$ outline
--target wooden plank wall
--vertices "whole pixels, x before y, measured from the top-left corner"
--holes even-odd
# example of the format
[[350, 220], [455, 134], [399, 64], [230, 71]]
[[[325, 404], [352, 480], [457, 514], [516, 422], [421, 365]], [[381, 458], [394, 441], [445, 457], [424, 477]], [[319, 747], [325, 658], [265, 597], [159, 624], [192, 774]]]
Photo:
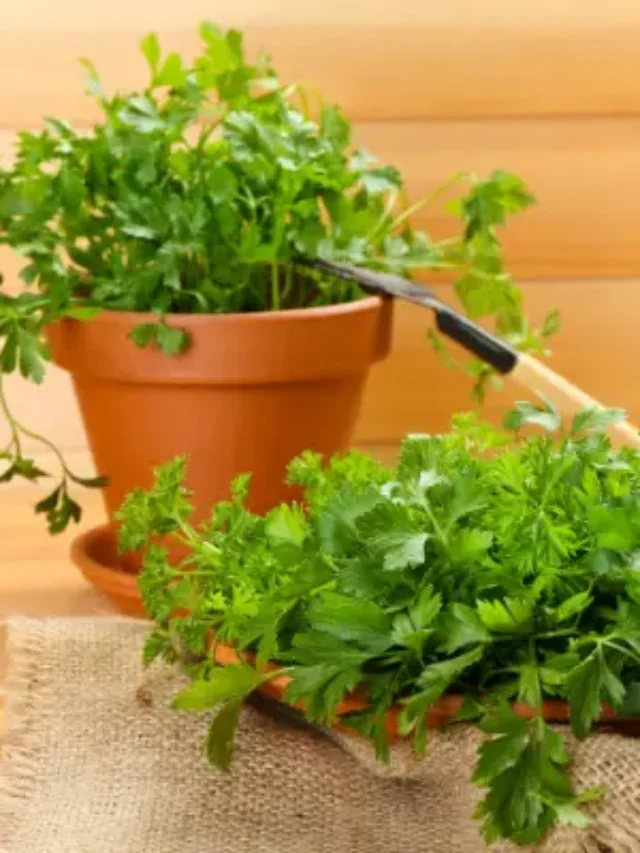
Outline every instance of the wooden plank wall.
[[[509, 229], [505, 240], [510, 267], [523, 285], [530, 313], [539, 318], [556, 305], [563, 313], [563, 331], [556, 341], [553, 366], [606, 402], [622, 405], [640, 422], [640, 392], [635, 375], [640, 356], [638, 275], [640, 268], [640, 4], [635, 0], [450, 0], [444, 5], [417, 0], [326, 0], [319, 6], [294, 0], [186, 0], [175, 4], [136, 0], [25, 0], [3, 3], [0, 12], [0, 156], [10, 156], [12, 138], [17, 128], [38, 126], [43, 115], [61, 116], [88, 127], [97, 115], [84, 94], [77, 56], [93, 58], [108, 87], [131, 88], [145, 78], [136, 43], [146, 31], [157, 30], [168, 50], [194, 51], [197, 21], [214, 16], [219, 23], [245, 28], [250, 49], [268, 48], [285, 79], [305, 81], [344, 106], [355, 123], [356, 140], [403, 170], [412, 196], [419, 197], [456, 170], [507, 168], [522, 174], [537, 195], [540, 204]], [[444, 368], [424, 343], [429, 317], [418, 309], [400, 307], [397, 314], [393, 355], [373, 372], [358, 432], [360, 443], [393, 445], [405, 432], [444, 427], [453, 411], [469, 406], [467, 379]], [[85, 441], [67, 378], [52, 369], [43, 388], [35, 389], [11, 381], [12, 402], [27, 421], [40, 424], [46, 411], [49, 435], [69, 451], [83, 448]], [[442, 209], [421, 212], [416, 223], [439, 235], [451, 227]], [[486, 412], [495, 418], [512, 396], [507, 391], [490, 399]], [[0, 256], [8, 287], [15, 286], [16, 261]]]

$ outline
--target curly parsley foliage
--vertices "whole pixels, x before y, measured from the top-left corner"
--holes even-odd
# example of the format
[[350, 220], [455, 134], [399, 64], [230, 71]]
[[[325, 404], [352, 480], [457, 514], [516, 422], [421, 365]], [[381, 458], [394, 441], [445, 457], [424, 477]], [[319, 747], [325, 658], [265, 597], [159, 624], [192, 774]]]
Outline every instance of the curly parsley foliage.
[[[219, 708], [208, 744], [209, 756], [228, 766], [238, 702], [269, 676], [261, 663], [276, 660], [293, 679], [287, 699], [303, 703], [308, 719], [331, 725], [341, 700], [358, 685], [367, 693], [370, 709], [342, 717], [341, 722], [372, 738], [382, 759], [388, 752], [383, 717], [393, 705], [401, 705], [400, 728], [422, 750], [428, 740], [424, 714], [446, 692], [466, 696], [465, 714], [484, 734], [473, 779], [488, 792], [477, 809], [487, 839], [509, 838], [521, 844], [532, 843], [557, 822], [583, 826], [588, 820], [580, 806], [599, 792], [574, 792], [567, 771], [569, 761], [561, 735], [543, 721], [542, 701], [559, 698], [569, 702], [572, 733], [583, 739], [597, 722], [603, 702], [624, 714], [640, 713], [640, 456], [632, 449], [613, 450], [602, 429], [624, 415], [618, 410], [580, 412], [566, 429], [553, 407], [521, 404], [505, 420], [510, 429], [538, 426], [545, 432], [519, 440], [482, 424], [470, 415], [458, 416], [449, 435], [407, 437], [394, 471], [355, 451], [325, 465], [309, 451], [290, 463], [289, 480], [305, 489], [306, 505], [282, 505], [261, 517], [244, 508], [248, 479], [237, 480], [231, 501], [217, 505], [210, 520], [198, 529], [189, 524], [190, 506], [182, 481], [183, 460], [159, 468], [155, 490], [133, 492], [120, 511], [125, 546], [171, 533], [190, 550], [182, 565], [170, 566], [164, 546], [150, 545], [140, 583], [147, 610], [158, 625], [147, 646], [147, 657], [189, 653], [197, 663], [191, 687], [176, 700], [178, 707]], [[257, 671], [244, 663], [228, 672], [201, 656], [213, 631], [220, 640], [257, 654]], [[522, 719], [510, 708], [513, 701], [533, 708], [533, 719]]]
[[[351, 124], [337, 107], [314, 103], [301, 86], [282, 84], [266, 55], [251, 63], [245, 55], [241, 33], [201, 24], [202, 51], [191, 63], [174, 52], [164, 56], [154, 34], [140, 42], [150, 73], [144, 91], [107, 95], [91, 62], [84, 60], [89, 94], [97, 100], [104, 117], [89, 133], [79, 132], [62, 119], [47, 119], [44, 131], [19, 133], [14, 163], [0, 170], [0, 240], [27, 260], [20, 278], [38, 292], [0, 298], [0, 372], [20, 371], [28, 380], [41, 381], [48, 352], [43, 335], [44, 326], [64, 316], [86, 317], [100, 308], [154, 313], [158, 321], [141, 323], [131, 334], [133, 345], [157, 347], [171, 357], [189, 347], [188, 332], [164, 318], [169, 314], [249, 312], [326, 305], [361, 298], [357, 286], [298, 265], [299, 256], [316, 256], [406, 274], [418, 269], [453, 270], [460, 303], [471, 316], [493, 318], [500, 333], [525, 348], [539, 350], [550, 325], [531, 331], [522, 313], [520, 293], [504, 270], [497, 229], [534, 200], [520, 178], [498, 170], [483, 181], [470, 174], [459, 174], [425, 199], [407, 207], [402, 178], [398, 170], [351, 146]], [[457, 207], [462, 226], [460, 233], [438, 243], [410, 226], [410, 216], [456, 183], [466, 190]], [[6, 475], [34, 478], [33, 461], [24, 457], [19, 435], [35, 437], [10, 414], [1, 386], [0, 400], [12, 428], [12, 442], [3, 452], [8, 464]], [[63, 480], [41, 507], [55, 531], [80, 512], [66, 492], [72, 478], [62, 460]], [[488, 376], [483, 366], [471, 365], [479, 395]], [[101, 485], [102, 478], [84, 485]]]

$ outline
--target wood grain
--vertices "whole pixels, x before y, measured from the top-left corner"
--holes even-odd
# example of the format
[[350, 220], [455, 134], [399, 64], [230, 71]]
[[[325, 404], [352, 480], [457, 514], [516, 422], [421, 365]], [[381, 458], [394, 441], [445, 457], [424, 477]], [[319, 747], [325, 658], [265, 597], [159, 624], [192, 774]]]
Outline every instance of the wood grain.
[[356, 0], [316, 4], [254, 0], [222, 0], [214, 6], [204, 0], [187, 0], [180, 4], [158, 4], [149, 0], [105, 2], [23, 0], [20, 4], [4, 3], [0, 15], [0, 121], [6, 126], [33, 124], [45, 113], [85, 122], [96, 117], [95, 107], [83, 96], [77, 56], [90, 56], [101, 70], [108, 87], [119, 88], [142, 84], [145, 72], [136, 47], [140, 36], [152, 29], [159, 32], [167, 49], [192, 53], [198, 41], [194, 35], [198, 20], [214, 18], [223, 24], [246, 28], [249, 50], [268, 48], [285, 80], [304, 80], [321, 90], [329, 101], [340, 102], [354, 118], [436, 118], [539, 115], [637, 114], [640, 104], [635, 82], [640, 74], [640, 14], [633, 0], [603, 4], [600, 0], [567, 0], [515, 3], [508, 0], [474, 3], [464, 0], [443, 4], [406, 0], [394, 4]]
[[[538, 205], [510, 223], [503, 233], [509, 269], [519, 278], [547, 278], [631, 276], [640, 274], [640, 243], [635, 235], [640, 217], [640, 119], [571, 119], [542, 121], [528, 119], [473, 121], [384, 123], [377, 121], [356, 126], [355, 141], [366, 146], [382, 160], [396, 163], [405, 176], [412, 199], [419, 199], [457, 170], [472, 170], [483, 176], [498, 168], [509, 169], [525, 179], [538, 199]], [[416, 215], [414, 223], [441, 237], [456, 227], [440, 205]]]

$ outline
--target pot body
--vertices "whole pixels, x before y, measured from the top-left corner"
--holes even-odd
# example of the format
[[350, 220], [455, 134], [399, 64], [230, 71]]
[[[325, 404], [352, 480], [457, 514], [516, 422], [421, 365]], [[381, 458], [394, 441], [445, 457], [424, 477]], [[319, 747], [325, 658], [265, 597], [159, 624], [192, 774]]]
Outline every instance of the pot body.
[[105, 311], [89, 322], [66, 319], [48, 327], [53, 360], [71, 374], [97, 470], [110, 478], [103, 494], [110, 519], [131, 490], [151, 487], [154, 467], [179, 455], [188, 456], [187, 487], [194, 491], [195, 520], [206, 517], [215, 503], [228, 497], [230, 481], [240, 473], [252, 472], [249, 506], [260, 513], [291, 496], [283, 481], [286, 464], [306, 447], [328, 456], [349, 448], [369, 368], [389, 352], [392, 304], [374, 297], [338, 306], [240, 315], [178, 315], [167, 318], [167, 324], [188, 330], [192, 342], [187, 350], [176, 357], [168, 357], [154, 347], [139, 349], [127, 337], [138, 324], [158, 321], [153, 315]]

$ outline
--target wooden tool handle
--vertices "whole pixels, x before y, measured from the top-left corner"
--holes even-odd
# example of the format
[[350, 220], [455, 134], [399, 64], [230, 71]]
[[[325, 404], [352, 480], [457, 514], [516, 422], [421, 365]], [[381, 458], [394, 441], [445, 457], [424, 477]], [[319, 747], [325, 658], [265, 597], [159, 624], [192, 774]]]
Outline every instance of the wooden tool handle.
[[[521, 353], [515, 366], [509, 375], [521, 385], [531, 391], [544, 394], [564, 415], [572, 415], [585, 408], [603, 408], [602, 404], [593, 398], [535, 358]], [[606, 430], [615, 446], [624, 445], [640, 449], [640, 436], [637, 429], [626, 420], [612, 425]]]

